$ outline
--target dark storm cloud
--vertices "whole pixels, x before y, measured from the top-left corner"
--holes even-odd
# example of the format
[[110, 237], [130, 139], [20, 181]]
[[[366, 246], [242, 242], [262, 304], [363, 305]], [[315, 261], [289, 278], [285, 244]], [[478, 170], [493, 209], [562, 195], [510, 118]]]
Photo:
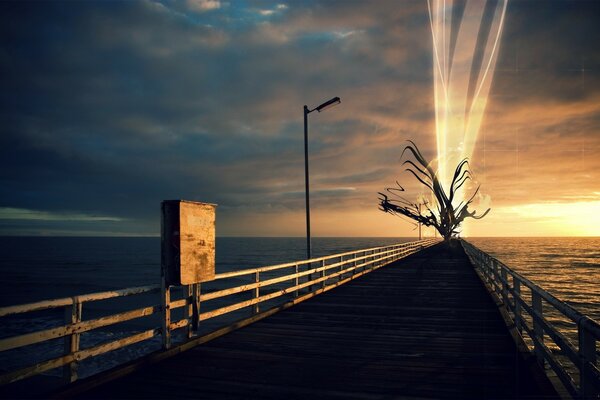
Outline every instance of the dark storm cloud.
[[[428, 84], [427, 49], [415, 47], [420, 38], [406, 34], [409, 27], [394, 26], [404, 19], [422, 30], [423, 8], [411, 5], [403, 9], [389, 3], [375, 9], [362, 3], [260, 3], [242, 4], [200, 1], [183, 3], [155, 2], [100, 3], [80, 2], [2, 3], [0, 67], [1, 73], [2, 171], [1, 206], [37, 210], [96, 213], [140, 220], [154, 218], [160, 199], [185, 197], [223, 204], [223, 209], [267, 205], [285, 198], [284, 193], [302, 190], [302, 168], [301, 105], [312, 98], [315, 103], [334, 93], [343, 96], [345, 105], [353, 87], [365, 92], [354, 98], [366, 116], [385, 119], [402, 95], [384, 82], [408, 80], [413, 93]], [[348, 183], [362, 171], [336, 171], [356, 158], [347, 145], [365, 140], [360, 137], [375, 124], [350, 117], [356, 113], [339, 107], [334, 117], [320, 117], [319, 135], [310, 139], [316, 167], [327, 164], [329, 180]], [[403, 68], [397, 64], [411, 60], [424, 68]], [[413, 42], [412, 55], [397, 42]], [[338, 194], [336, 187], [322, 190], [322, 196]], [[377, 101], [365, 101], [378, 87]], [[285, 206], [295, 208], [303, 205], [290, 199]], [[326, 159], [337, 155], [339, 164]]]
[[[393, 183], [403, 170], [397, 161], [405, 139], [414, 139], [433, 159], [435, 152], [431, 67], [431, 43], [426, 2], [298, 1], [291, 2], [193, 0], [178, 2], [2, 2], [0, 6], [0, 208], [48, 212], [68, 222], [44, 219], [36, 224], [37, 213], [27, 220], [3, 219], [1, 232], [44, 232], [91, 231], [94, 223], [99, 233], [151, 233], [157, 230], [159, 201], [169, 198], [186, 198], [220, 204], [219, 219], [227, 221], [227, 234], [236, 233], [234, 220], [255, 213], [303, 210], [303, 166], [302, 105], [314, 106], [337, 94], [343, 103], [330, 111], [310, 114], [311, 177], [315, 191], [315, 206], [324, 210], [374, 208], [377, 191]], [[542, 8], [538, 2], [511, 2], [490, 109], [490, 122], [509, 115], [523, 121], [518, 111], [533, 99], [555, 98], [559, 106], [574, 99], [581, 102], [593, 100], [593, 89], [583, 92], [572, 88], [581, 78], [579, 51], [588, 67], [587, 85], [596, 83], [600, 67], [597, 52], [589, 52], [590, 44], [598, 42], [598, 29], [594, 29], [598, 7], [587, 3], [553, 2]], [[588, 129], [593, 110], [568, 127]], [[567, 132], [555, 124], [547, 124], [536, 133], [542, 141], [552, 129]], [[115, 217], [110, 221], [85, 220], [89, 216]], [[514, 72], [518, 52], [520, 73]], [[523, 79], [527, 70], [539, 71]]]

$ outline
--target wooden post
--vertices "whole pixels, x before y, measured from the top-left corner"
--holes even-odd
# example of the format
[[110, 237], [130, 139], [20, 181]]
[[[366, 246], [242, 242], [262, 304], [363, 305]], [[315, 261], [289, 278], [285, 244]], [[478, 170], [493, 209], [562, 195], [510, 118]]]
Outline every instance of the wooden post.
[[170, 289], [166, 282], [164, 274], [161, 280], [161, 300], [162, 322], [162, 346], [165, 350], [171, 348], [171, 337], [170, 326], [171, 322], [170, 301]]
[[[296, 264], [295, 267], [295, 286], [297, 287], [299, 284], [299, 280], [298, 276], [299, 270], [298, 264]], [[296, 289], [293, 296], [298, 297], [298, 289]]]
[[[544, 333], [542, 325], [538, 319], [543, 317], [543, 310], [542, 299], [540, 295], [532, 289], [532, 306], [534, 313], [532, 316], [533, 324], [533, 330], [535, 338], [539, 341], [540, 344], [544, 342]], [[543, 351], [540, 346], [536, 341], [534, 347], [534, 352], [539, 362], [543, 367], [544, 363], [544, 356]]]
[[[481, 263], [484, 267], [487, 273], [486, 273], [488, 280], [489, 284], [493, 284], [494, 278], [494, 271], [491, 264], [489, 262], [486, 258], [482, 256], [481, 259]], [[494, 290], [493, 285], [492, 288]]]
[[516, 327], [519, 333], [522, 334], [522, 319], [521, 304], [519, 300], [521, 296], [521, 282], [517, 278], [513, 277], [513, 283], [515, 294], [514, 298], [515, 304], [515, 319]]
[[506, 310], [509, 311], [510, 309], [510, 305], [508, 297], [508, 276], [506, 270], [499, 265], [498, 266], [500, 269], [502, 281], [502, 297]]
[[[254, 290], [254, 299], [258, 299], [260, 296], [260, 288], [257, 286]], [[260, 310], [259, 304], [257, 302], [253, 307], [253, 314], [258, 314]], [[255, 278], [254, 280], [256, 284], [260, 283], [260, 272], [256, 272], [255, 274]]]
[[[311, 271], [311, 273], [307, 275], [308, 282], [312, 282], [313, 280], [313, 274]], [[313, 291], [314, 287], [314, 285], [312, 284], [307, 287], [309, 293]], [[313, 270], [312, 269], [312, 262], [309, 263], [305, 265], [307, 265], [307, 271]]]
[[[81, 322], [82, 314], [82, 304], [77, 297], [73, 297], [73, 305], [65, 307], [65, 324], [73, 324]], [[75, 353], [79, 351], [80, 341], [80, 334], [76, 333], [73, 333], [64, 337], [64, 354], [66, 355]], [[77, 362], [73, 361], [63, 367], [63, 378], [66, 383], [71, 383], [77, 380]]]
[[194, 303], [197, 297], [196, 294], [198, 284], [192, 284], [183, 287], [183, 295], [186, 300], [186, 304], [184, 313], [185, 313], [184, 317], [188, 320], [187, 333], [187, 338], [190, 339], [193, 335], [193, 331]]
[[[321, 283], [321, 288], [325, 288], [326, 284], [326, 280], [323, 280]], [[320, 274], [320, 277], [325, 277], [326, 273], [325, 269], [324, 271], [323, 269]], [[321, 267], [325, 267], [326, 265], [325, 260], [322, 260], [320, 264], [321, 264]]]
[[578, 324], [579, 356], [581, 361], [580, 370], [580, 397], [583, 399], [596, 399], [600, 393], [593, 383], [594, 377], [593, 364], [594, 366], [597, 360], [596, 349], [596, 339], [586, 327], [587, 318], [582, 318]]
[[[495, 280], [497, 283], [501, 283], [500, 276], [500, 267], [495, 259], [489, 257], [490, 262], [493, 267]], [[502, 289], [497, 286], [502, 286], [500, 285], [496, 285], [495, 288], [496, 293], [501, 296], [502, 294]]]
[[200, 319], [201, 306], [200, 301], [201, 289], [201, 285], [202, 284], [198, 283], [193, 285], [192, 292], [192, 299], [191, 297], [193, 314], [192, 315], [192, 330], [198, 331], [199, 327]]

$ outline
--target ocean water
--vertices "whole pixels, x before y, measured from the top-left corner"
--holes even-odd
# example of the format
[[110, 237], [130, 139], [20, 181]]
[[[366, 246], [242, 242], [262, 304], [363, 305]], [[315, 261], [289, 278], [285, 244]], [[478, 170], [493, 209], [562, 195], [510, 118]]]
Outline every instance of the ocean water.
[[[12, 305], [121, 288], [160, 283], [160, 238], [0, 237], [0, 271], [4, 284], [0, 296], [0, 306]], [[518, 272], [594, 319], [600, 320], [600, 238], [470, 238], [473, 244], [496, 257]], [[301, 260], [305, 258], [305, 238], [217, 238], [216, 249], [216, 273]], [[319, 256], [410, 241], [415, 238], [313, 238], [313, 256]], [[35, 360], [60, 356], [63, 347], [62, 340], [52, 341], [0, 354], [0, 369], [12, 370]], [[80, 368], [80, 376], [85, 376], [156, 349], [160, 348], [160, 337], [116, 351], [109, 356], [85, 361]], [[1, 337], [61, 325], [63, 320], [62, 309], [51, 312], [42, 312], [22, 318], [4, 319]], [[151, 316], [145, 324], [133, 322], [81, 335], [82, 349], [158, 324]], [[103, 301], [84, 306], [84, 320], [113, 313], [118, 305], [113, 301]], [[156, 296], [139, 296], [138, 303], [125, 304], [129, 309], [156, 303]], [[573, 325], [563, 324], [566, 333], [573, 335]], [[60, 376], [60, 370], [54, 370], [47, 375]]]

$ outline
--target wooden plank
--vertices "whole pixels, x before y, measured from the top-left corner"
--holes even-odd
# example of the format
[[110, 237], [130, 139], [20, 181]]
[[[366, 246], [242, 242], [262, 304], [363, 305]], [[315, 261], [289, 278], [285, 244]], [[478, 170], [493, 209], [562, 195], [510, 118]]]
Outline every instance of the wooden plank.
[[158, 292], [160, 285], [148, 285], [117, 290], [94, 293], [59, 299], [50, 300], [5, 307], [0, 308], [0, 317], [44, 310], [72, 305], [75, 302], [83, 302], [103, 300], [118, 297], [134, 295], [138, 294]]
[[[356, 251], [351, 251], [322, 257], [314, 258], [307, 260], [298, 261], [271, 266], [240, 270], [218, 274], [215, 276], [215, 280], [230, 278], [253, 274], [257, 272], [266, 272], [286, 268], [292, 268], [298, 265], [302, 265], [324, 261], [342, 256], [348, 256], [364, 252], [377, 251], [390, 247], [391, 246], [382, 246], [367, 249], [363, 249]], [[394, 250], [403, 249], [411, 250], [423, 247], [428, 247], [440, 241], [437, 239], [426, 239], [421, 241], [404, 243], [392, 246]]]
[[79, 334], [91, 330], [151, 315], [159, 310], [159, 306], [151, 306], [104, 317], [49, 329], [45, 330], [21, 335], [0, 340], [0, 351], [4, 351], [21, 347], [61, 337], [72, 334]]
[[169, 325], [169, 330], [171, 330], [171, 331], [185, 327], [187, 327], [189, 322], [188, 319], [182, 319]]

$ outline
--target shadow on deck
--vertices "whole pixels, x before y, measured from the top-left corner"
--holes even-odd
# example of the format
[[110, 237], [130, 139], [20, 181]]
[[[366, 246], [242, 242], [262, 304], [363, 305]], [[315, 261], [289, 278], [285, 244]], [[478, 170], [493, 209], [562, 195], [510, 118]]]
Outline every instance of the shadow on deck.
[[472, 398], [481, 399], [496, 398], [553, 397], [543, 381], [535, 380], [530, 366], [523, 362], [497, 308], [459, 245], [453, 248], [439, 244], [258, 322], [131, 374], [82, 393], [81, 398], [285, 398], [289, 399], [320, 398]]

